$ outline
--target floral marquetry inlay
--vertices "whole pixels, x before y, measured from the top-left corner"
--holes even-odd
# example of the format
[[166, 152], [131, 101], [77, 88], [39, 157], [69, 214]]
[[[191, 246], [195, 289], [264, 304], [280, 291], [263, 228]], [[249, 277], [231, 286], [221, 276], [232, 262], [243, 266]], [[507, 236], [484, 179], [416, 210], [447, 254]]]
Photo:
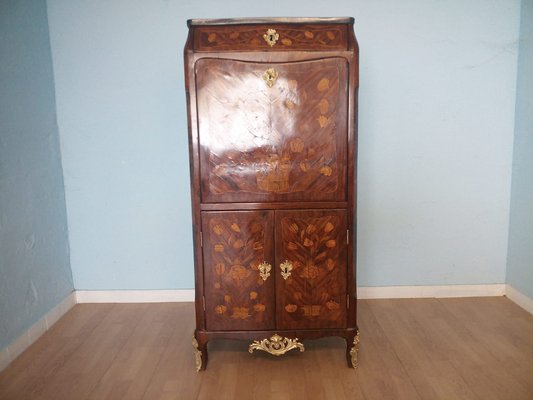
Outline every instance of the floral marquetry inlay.
[[343, 294], [345, 290], [346, 240], [342, 240], [346, 234], [346, 212], [333, 210], [320, 212], [285, 212], [286, 216], [281, 216], [278, 220], [284, 246], [279, 250], [278, 257], [289, 260], [293, 268], [291, 277], [285, 281], [285, 286], [282, 292], [284, 298], [279, 300], [284, 311], [281, 317], [284, 329], [289, 329], [300, 324], [302, 319], [307, 320], [306, 325], [325, 328], [337, 326], [343, 323], [345, 316], [345, 298]]
[[[344, 200], [346, 195], [342, 188], [346, 181], [346, 135], [340, 134], [345, 131], [347, 122], [338, 111], [346, 107], [342, 82], [346, 75], [346, 63], [338, 58], [307, 62], [304, 69], [300, 63], [287, 63], [272, 65], [257, 63], [244, 63], [228, 60], [201, 59], [197, 62], [200, 79], [198, 83], [203, 89], [199, 95], [198, 104], [200, 112], [204, 111], [205, 121], [199, 128], [203, 162], [202, 196], [205, 202], [258, 201], [291, 200], [301, 199], [303, 192], [317, 200]], [[320, 63], [319, 72], [310, 73], [314, 62]]]
[[222, 329], [227, 326], [246, 328], [263, 324], [267, 326], [272, 323], [274, 308], [268, 306], [273, 287], [268, 278], [267, 264], [264, 260], [272, 256], [269, 249], [272, 231], [271, 212], [247, 212], [203, 213], [203, 220], [205, 285], [211, 289], [206, 296], [206, 310], [211, 310], [207, 315], [207, 324], [213, 329]]
[[253, 47], [264, 50], [282, 51], [314, 48], [318, 50], [346, 49], [346, 30], [330, 25], [315, 25], [311, 27], [286, 25], [275, 29], [265, 26], [243, 26], [238, 29], [230, 26], [208, 27], [199, 27], [195, 42], [199, 51], [218, 50], [237, 50]]

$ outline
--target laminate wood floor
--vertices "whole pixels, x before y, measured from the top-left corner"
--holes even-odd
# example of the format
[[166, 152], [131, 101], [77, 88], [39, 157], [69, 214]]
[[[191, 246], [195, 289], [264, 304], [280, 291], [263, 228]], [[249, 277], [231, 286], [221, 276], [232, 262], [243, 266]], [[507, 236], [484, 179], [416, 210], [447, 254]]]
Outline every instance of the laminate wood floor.
[[358, 371], [347, 368], [344, 354], [345, 344], [342, 339], [330, 338], [305, 342], [306, 352], [291, 352], [279, 358], [261, 352], [247, 353], [248, 342], [215, 341], [209, 344], [209, 363], [206, 372], [195, 372], [191, 339], [194, 321], [193, 303], [129, 304], [78, 304], [6, 369], [0, 375], [0, 400], [46, 399], [55, 400], [99, 399], [290, 399], [430, 399], [533, 400], [533, 317], [504, 297], [493, 298], [368, 300], [359, 301], [359, 323], [361, 338]]

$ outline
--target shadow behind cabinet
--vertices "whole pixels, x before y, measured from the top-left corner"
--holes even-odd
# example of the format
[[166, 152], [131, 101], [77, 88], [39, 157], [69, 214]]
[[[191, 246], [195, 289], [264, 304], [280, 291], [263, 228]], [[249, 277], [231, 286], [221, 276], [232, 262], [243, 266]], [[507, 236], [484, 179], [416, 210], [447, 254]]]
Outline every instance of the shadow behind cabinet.
[[189, 33], [185, 49], [185, 66], [191, 175], [195, 269], [196, 325], [193, 341], [198, 371], [207, 365], [207, 342], [213, 339], [239, 339], [252, 341], [249, 351], [262, 350], [278, 356], [292, 349], [304, 350], [303, 340], [332, 336], [344, 337], [347, 342], [346, 356], [349, 366], [356, 367], [358, 336], [356, 317], [355, 265], [356, 169], [356, 120], [358, 77], [358, 49], [351, 18], [279, 18], [267, 19], [188, 20]]

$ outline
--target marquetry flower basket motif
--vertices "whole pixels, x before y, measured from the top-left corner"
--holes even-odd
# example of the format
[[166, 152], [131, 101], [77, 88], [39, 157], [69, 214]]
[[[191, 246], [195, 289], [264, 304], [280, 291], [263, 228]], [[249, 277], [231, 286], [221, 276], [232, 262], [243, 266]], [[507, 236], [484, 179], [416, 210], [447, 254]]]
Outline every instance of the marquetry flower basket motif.
[[264, 283], [258, 272], [258, 265], [265, 259], [264, 248], [264, 221], [258, 217], [250, 219], [246, 216], [236, 216], [230, 220], [218, 216], [209, 220], [209, 246], [204, 249], [209, 252], [210, 262], [205, 268], [211, 268], [208, 278], [213, 280], [212, 285], [212, 300], [208, 305], [213, 309], [209, 310], [215, 323], [224, 324], [230, 321], [256, 322], [262, 320], [266, 309], [266, 295], [262, 289]]
[[334, 322], [340, 318], [340, 310], [344, 288], [342, 285], [343, 279], [339, 279], [339, 269], [344, 267], [340, 254], [342, 245], [342, 236], [345, 232], [338, 218], [334, 215], [312, 218], [282, 218], [282, 237], [285, 244], [282, 257], [292, 261], [294, 270], [290, 278], [286, 282], [286, 298], [284, 309], [289, 316], [296, 321], [301, 318], [326, 320]]

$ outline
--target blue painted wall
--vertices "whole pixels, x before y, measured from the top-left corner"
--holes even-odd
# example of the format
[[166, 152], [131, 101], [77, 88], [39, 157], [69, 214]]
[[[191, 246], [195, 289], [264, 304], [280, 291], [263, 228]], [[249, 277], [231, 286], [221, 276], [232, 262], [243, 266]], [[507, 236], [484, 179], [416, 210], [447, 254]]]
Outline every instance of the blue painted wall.
[[48, 31], [46, 4], [44, 0], [10, 0], [0, 2], [0, 277], [0, 350], [5, 347], [66, 297], [74, 288], [70, 269], [66, 214], [54, 95], [54, 85]]
[[187, 32], [185, 22], [188, 18], [246, 16], [354, 16], [361, 50], [358, 248], [360, 286], [504, 283], [506, 270], [520, 0], [452, 0], [436, 2], [409, 0], [303, 2], [286, 0], [265, 2], [204, 0], [112, 1], [48, 0], [48, 7], [70, 236], [72, 269], [76, 289], [143, 289], [188, 288], [193, 286], [192, 247], [186, 122], [182, 52]]
[[520, 45], [518, 65], [514, 152], [513, 157], [513, 165], [508, 256], [507, 283], [533, 300], [533, 0], [522, 0], [520, 35]]

